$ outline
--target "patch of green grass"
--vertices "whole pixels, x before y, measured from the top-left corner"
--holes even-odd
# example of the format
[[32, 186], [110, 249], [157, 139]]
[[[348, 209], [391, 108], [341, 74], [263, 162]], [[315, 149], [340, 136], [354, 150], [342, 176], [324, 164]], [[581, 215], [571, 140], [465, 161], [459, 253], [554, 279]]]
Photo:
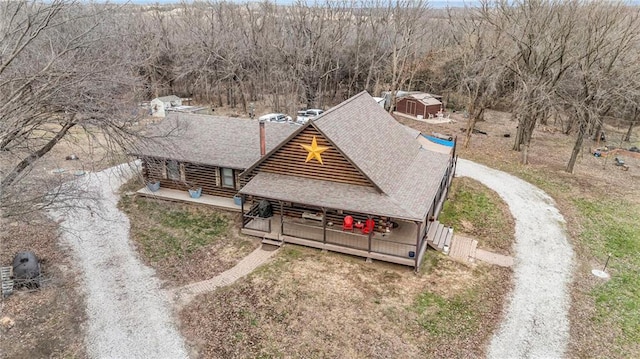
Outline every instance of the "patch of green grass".
[[513, 171], [509, 172], [515, 173], [518, 177], [532, 184], [548, 193], [553, 194], [567, 192], [571, 190], [571, 185], [557, 176], [549, 176], [549, 174], [534, 168], [517, 164]]
[[596, 320], [616, 323], [622, 330], [622, 334], [617, 339], [626, 344], [632, 344], [640, 341], [640, 276], [638, 272], [640, 268], [640, 206], [622, 201], [611, 201], [574, 199], [573, 202], [583, 218], [584, 229], [579, 237], [589, 249], [593, 256], [604, 261], [610, 252], [612, 256], [608, 264], [613, 276], [607, 283], [595, 288], [592, 294], [595, 298], [597, 309], [597, 316]]
[[182, 256], [182, 246], [180, 240], [174, 236], [159, 229], [155, 228], [152, 228], [147, 231], [139, 234], [140, 242], [144, 251], [152, 260], [157, 261], [161, 260], [170, 256], [176, 255], [180, 257]]
[[500, 249], [509, 252], [512, 244], [514, 230], [510, 213], [506, 209], [506, 205], [498, 195], [485, 186], [474, 180], [467, 178], [459, 178], [454, 181], [449, 195], [449, 199], [445, 202], [443, 210], [440, 215], [439, 221], [456, 229], [482, 239], [479, 245], [495, 249]]
[[452, 223], [459, 226], [461, 221], [466, 220], [478, 226], [482, 225], [488, 214], [496, 211], [496, 205], [490, 201], [486, 193], [476, 191], [467, 185], [459, 185], [453, 188], [451, 197], [445, 206], [440, 218], [442, 222]]
[[435, 336], [454, 336], [468, 334], [476, 331], [480, 324], [481, 314], [475, 310], [478, 301], [477, 294], [472, 288], [465, 292], [448, 299], [430, 292], [425, 292], [418, 296], [415, 302], [413, 309], [418, 315], [417, 321], [419, 325]]
[[441, 257], [440, 253], [436, 251], [428, 251], [430, 250], [426, 251], [425, 252], [422, 263], [420, 269], [420, 273], [430, 273], [433, 269], [437, 267]]
[[229, 226], [227, 218], [215, 212], [199, 210], [195, 208], [168, 206], [161, 203], [138, 198], [133, 200], [128, 198], [121, 201], [121, 208], [128, 213], [135, 211], [138, 216], [142, 215], [145, 217], [143, 222], [132, 225], [134, 235], [138, 238], [145, 255], [156, 262], [169, 257], [176, 257], [180, 258], [212, 243], [227, 232]]

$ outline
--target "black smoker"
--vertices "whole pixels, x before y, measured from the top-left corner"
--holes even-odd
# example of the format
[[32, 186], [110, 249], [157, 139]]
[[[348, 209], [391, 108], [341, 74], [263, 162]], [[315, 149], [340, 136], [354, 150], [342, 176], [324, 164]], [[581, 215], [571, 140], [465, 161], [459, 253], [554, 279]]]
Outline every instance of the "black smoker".
[[40, 286], [40, 277], [41, 273], [39, 261], [34, 252], [30, 251], [26, 251], [22, 252], [18, 252], [13, 260], [13, 273], [14, 281], [17, 286], [23, 285], [32, 288]]

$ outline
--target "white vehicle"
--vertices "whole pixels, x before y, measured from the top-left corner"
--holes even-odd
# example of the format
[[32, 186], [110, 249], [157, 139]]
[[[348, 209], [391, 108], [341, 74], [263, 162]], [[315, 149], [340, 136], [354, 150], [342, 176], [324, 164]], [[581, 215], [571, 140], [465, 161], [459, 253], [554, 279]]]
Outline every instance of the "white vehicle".
[[307, 109], [309, 110], [298, 111], [296, 122], [301, 123], [305, 123], [309, 120], [314, 118], [320, 115], [324, 112], [322, 109]]
[[289, 116], [285, 114], [279, 113], [270, 113], [272, 114], [267, 114], [259, 117], [259, 120], [262, 121], [273, 122], [284, 123], [291, 122], [292, 120], [293, 119]]

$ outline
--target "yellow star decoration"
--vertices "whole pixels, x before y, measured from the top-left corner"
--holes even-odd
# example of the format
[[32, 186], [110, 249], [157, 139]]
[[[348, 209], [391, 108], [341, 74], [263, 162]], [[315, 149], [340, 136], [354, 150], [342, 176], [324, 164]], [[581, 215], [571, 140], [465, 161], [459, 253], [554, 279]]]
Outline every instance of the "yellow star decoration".
[[308, 151], [308, 154], [305, 163], [310, 161], [310, 160], [314, 158], [318, 160], [319, 163], [323, 165], [323, 162], [320, 154], [330, 148], [322, 146], [318, 146], [316, 139], [316, 136], [313, 136], [312, 143], [313, 144], [309, 145], [301, 144], [301, 145], [304, 149]]

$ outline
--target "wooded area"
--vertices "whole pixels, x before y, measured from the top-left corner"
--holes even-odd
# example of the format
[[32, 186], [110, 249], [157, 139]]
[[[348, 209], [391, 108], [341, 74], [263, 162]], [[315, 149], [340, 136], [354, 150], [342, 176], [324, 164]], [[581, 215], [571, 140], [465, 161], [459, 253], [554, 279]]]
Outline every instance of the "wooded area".
[[234, 107], [247, 114], [251, 102], [258, 102], [276, 112], [293, 114], [301, 108], [328, 108], [365, 89], [376, 96], [382, 91], [417, 90], [443, 95], [448, 108], [467, 112], [470, 118], [466, 140], [468, 144], [475, 122], [482, 120], [486, 108], [509, 109], [517, 127], [513, 150], [522, 151], [524, 163], [535, 125], [552, 123], [577, 140], [566, 169], [571, 173], [586, 136], [597, 136], [606, 120], [624, 124], [629, 130], [626, 141], [640, 118], [639, 8], [616, 2], [591, 2], [576, 0], [487, 1], [476, 7], [449, 9], [431, 9], [426, 1], [398, 0], [329, 1], [310, 4], [278, 5], [268, 1], [246, 4], [212, 1], [173, 5], [108, 5], [56, 0], [50, 2], [4, 1], [0, 6], [0, 145], [5, 161], [1, 169], [3, 205], [33, 164], [76, 127], [90, 136], [99, 131], [114, 150], [131, 143], [138, 135], [130, 126], [139, 116], [139, 102], [170, 94], [187, 97], [202, 105]]

